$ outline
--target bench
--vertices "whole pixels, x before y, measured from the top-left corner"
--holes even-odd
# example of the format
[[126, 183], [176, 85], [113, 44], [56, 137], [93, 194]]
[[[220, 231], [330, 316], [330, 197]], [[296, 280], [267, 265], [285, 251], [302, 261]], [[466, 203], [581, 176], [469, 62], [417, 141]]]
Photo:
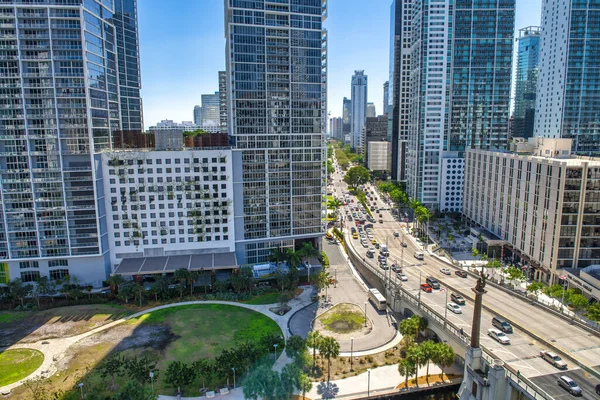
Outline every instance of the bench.
[[214, 391], [210, 391], [206, 393], [206, 397], [209, 398], [215, 398], [215, 393]]
[[228, 388], [221, 388], [223, 389], [219, 389], [221, 390], [219, 391], [221, 395], [225, 395], [229, 394], [229, 392]]

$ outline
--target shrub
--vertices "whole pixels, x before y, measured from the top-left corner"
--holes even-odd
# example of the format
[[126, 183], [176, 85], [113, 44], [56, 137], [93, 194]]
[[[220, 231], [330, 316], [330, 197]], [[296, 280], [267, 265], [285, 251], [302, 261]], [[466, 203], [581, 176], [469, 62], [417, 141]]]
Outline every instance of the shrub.
[[365, 355], [365, 359], [370, 363], [374, 362], [373, 361], [373, 357], [371, 355], [367, 355], [366, 357]]

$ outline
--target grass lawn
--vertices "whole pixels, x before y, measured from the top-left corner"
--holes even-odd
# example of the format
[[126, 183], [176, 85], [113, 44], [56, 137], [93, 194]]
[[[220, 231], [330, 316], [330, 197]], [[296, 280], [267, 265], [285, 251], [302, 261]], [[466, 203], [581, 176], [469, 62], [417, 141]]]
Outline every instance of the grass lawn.
[[12, 349], [0, 353], [0, 387], [13, 383], [31, 374], [42, 364], [44, 357], [42, 353], [36, 350], [30, 349]]
[[5, 324], [15, 322], [20, 320], [23, 319], [29, 315], [29, 313], [25, 312], [16, 312], [2, 311], [4, 312], [0, 312], [0, 324]]
[[364, 315], [357, 306], [351, 305], [346, 305], [342, 304], [335, 307], [325, 313], [319, 317], [320, 321], [325, 325], [328, 330], [338, 333], [349, 333], [361, 329], [364, 322]]
[[259, 295], [250, 300], [244, 302], [245, 304], [256, 305], [261, 305], [278, 303], [280, 298], [280, 292], [270, 292], [272, 293], [268, 293], [260, 295]]

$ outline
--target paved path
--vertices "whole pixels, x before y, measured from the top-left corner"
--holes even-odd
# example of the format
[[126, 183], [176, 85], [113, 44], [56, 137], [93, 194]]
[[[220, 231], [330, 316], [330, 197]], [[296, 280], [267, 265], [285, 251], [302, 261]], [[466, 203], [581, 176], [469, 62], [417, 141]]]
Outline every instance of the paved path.
[[[41, 366], [29, 376], [21, 380], [0, 388], [0, 393], [7, 392], [16, 387], [21, 385], [27, 380], [42, 377], [46, 378], [53, 375], [57, 370], [57, 364], [64, 356], [69, 347], [83, 339], [97, 333], [113, 327], [129, 319], [138, 317], [145, 314], [158, 310], [168, 308], [194, 304], [222, 304], [235, 306], [253, 310], [262, 313], [275, 321], [281, 329], [286, 339], [289, 335], [288, 326], [288, 321], [293, 313], [303, 308], [312, 303], [310, 298], [312, 291], [311, 287], [305, 286], [303, 292], [297, 297], [289, 301], [288, 305], [293, 309], [281, 317], [268, 310], [275, 304], [265, 305], [250, 305], [241, 303], [224, 301], [192, 301], [169, 304], [148, 309], [99, 327], [82, 334], [70, 337], [44, 340], [32, 343], [17, 343], [7, 348], [8, 349], [26, 348], [40, 350], [44, 355], [44, 360]], [[291, 361], [283, 351], [273, 368], [280, 371], [283, 367]]]

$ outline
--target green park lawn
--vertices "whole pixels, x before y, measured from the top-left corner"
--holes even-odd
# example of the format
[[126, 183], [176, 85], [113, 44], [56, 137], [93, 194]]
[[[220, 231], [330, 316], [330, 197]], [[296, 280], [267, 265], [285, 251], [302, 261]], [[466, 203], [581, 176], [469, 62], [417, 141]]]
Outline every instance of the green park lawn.
[[364, 322], [364, 316], [359, 307], [352, 304], [340, 304], [318, 317], [318, 318], [327, 330], [338, 333], [349, 333], [361, 329]]
[[36, 350], [30, 349], [12, 349], [0, 353], [0, 387], [13, 383], [28, 376], [36, 370], [42, 364], [44, 357], [42, 353]]
[[245, 304], [256, 305], [261, 305], [278, 303], [280, 300], [280, 296], [281, 296], [280, 292], [270, 292], [272, 293], [267, 293], [259, 295], [250, 300], [244, 302]]

